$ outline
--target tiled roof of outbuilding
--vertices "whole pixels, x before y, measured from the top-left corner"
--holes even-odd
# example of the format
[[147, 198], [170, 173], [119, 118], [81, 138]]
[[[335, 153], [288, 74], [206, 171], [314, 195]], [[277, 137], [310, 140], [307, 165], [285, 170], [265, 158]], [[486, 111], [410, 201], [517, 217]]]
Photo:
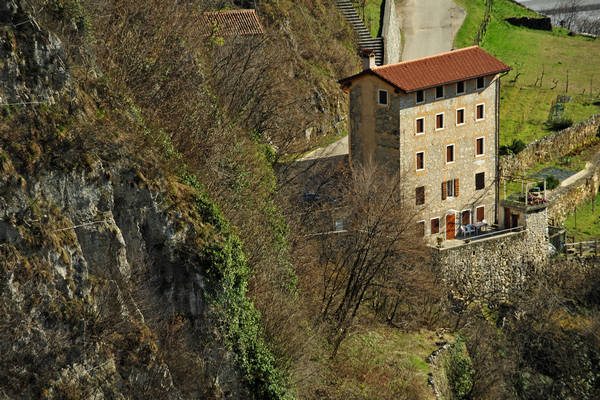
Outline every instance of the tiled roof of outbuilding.
[[263, 28], [256, 13], [252, 8], [248, 10], [234, 10], [218, 12], [207, 12], [202, 15], [201, 24], [201, 29], [204, 34], [209, 35], [216, 28], [218, 34], [223, 36], [240, 35], [249, 35], [264, 34]]
[[441, 85], [509, 71], [510, 67], [477, 46], [469, 47], [414, 60], [376, 67], [339, 81], [341, 84], [347, 83], [360, 76], [367, 74], [373, 74], [405, 92], [412, 92]]

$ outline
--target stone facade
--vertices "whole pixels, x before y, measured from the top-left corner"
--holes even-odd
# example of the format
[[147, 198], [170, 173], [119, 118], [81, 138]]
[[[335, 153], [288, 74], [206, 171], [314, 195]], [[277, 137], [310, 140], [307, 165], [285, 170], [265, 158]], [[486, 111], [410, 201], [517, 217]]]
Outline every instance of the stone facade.
[[548, 262], [548, 237], [546, 208], [524, 215], [525, 230], [479, 240], [466, 244], [449, 248], [434, 248], [433, 258], [441, 270], [442, 275], [447, 282], [455, 291], [458, 296], [464, 298], [484, 298], [491, 301], [504, 301], [513, 291], [525, 288], [528, 275], [537, 268], [543, 267]]
[[563, 130], [539, 139], [531, 143], [522, 151], [518, 154], [501, 158], [499, 164], [502, 176], [510, 176], [532, 167], [542, 162], [550, 161], [565, 155], [574, 150], [588, 143], [600, 135], [600, 113], [589, 119]]
[[[366, 74], [356, 79], [350, 89], [350, 157], [353, 164], [366, 164], [374, 162], [379, 168], [396, 175], [400, 179], [405, 202], [415, 214], [415, 222], [424, 222], [426, 235], [432, 235], [432, 219], [439, 218], [439, 235], [451, 237], [453, 232], [446, 228], [446, 218], [450, 224], [454, 215], [454, 231], [458, 230], [464, 215], [465, 224], [476, 221], [478, 207], [484, 207], [483, 218], [491, 222], [495, 221], [497, 140], [496, 129], [498, 76], [485, 76], [483, 89], [476, 89], [476, 79], [464, 80], [465, 92], [457, 94], [457, 83], [443, 85], [445, 95], [440, 99], [436, 99], [436, 88], [424, 90], [424, 101], [417, 105], [415, 93], [403, 93], [376, 76]], [[452, 181], [458, 184], [458, 195], [451, 196], [446, 188], [446, 198], [443, 199], [443, 182]], [[417, 206], [416, 190], [424, 186], [425, 203]], [[483, 188], [476, 191], [476, 173], [484, 173]], [[387, 105], [380, 105], [378, 95], [381, 90], [387, 91]], [[417, 170], [417, 152], [423, 152], [424, 168]], [[477, 155], [477, 138], [483, 139], [483, 154]], [[443, 128], [436, 129], [436, 115], [443, 115]], [[423, 119], [423, 133], [416, 133], [417, 119]], [[464, 123], [457, 124], [457, 110], [463, 110]], [[453, 161], [448, 161], [448, 146], [453, 146]], [[477, 106], [483, 106], [483, 118], [477, 118]]]

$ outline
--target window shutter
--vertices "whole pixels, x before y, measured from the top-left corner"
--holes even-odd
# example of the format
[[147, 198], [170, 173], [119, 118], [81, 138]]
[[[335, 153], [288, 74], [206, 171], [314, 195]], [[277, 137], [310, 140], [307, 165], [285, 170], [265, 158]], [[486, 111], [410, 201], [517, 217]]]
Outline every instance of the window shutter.
[[454, 196], [457, 197], [459, 196], [459, 179], [455, 179], [454, 182]]
[[447, 186], [446, 182], [442, 182], [442, 200], [445, 200], [447, 197]]

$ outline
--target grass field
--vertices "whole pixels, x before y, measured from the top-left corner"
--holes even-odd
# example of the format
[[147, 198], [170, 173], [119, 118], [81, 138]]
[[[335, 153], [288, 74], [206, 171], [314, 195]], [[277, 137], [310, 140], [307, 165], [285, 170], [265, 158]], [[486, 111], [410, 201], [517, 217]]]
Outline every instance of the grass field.
[[364, 15], [363, 12], [363, 6], [362, 8], [363, 1], [354, 2], [355, 7], [360, 17], [362, 18], [370, 32], [372, 37], [377, 37], [379, 32], [380, 27], [381, 15], [381, 4], [383, 0], [364, 0]]
[[[511, 66], [512, 70], [502, 81], [500, 113], [500, 144], [509, 144], [514, 139], [520, 139], [527, 143], [553, 132], [543, 125], [547, 120], [552, 105], [558, 95], [565, 94], [572, 96], [572, 100], [565, 106], [565, 115], [576, 123], [600, 112], [600, 71], [597, 66], [600, 65], [600, 40], [594, 40], [581, 37], [569, 37], [567, 30], [556, 28], [551, 32], [534, 30], [510, 25], [503, 19], [514, 16], [535, 16], [536, 14], [508, 0], [494, 0], [489, 25], [480, 45], [492, 54]], [[467, 10], [467, 16], [455, 39], [455, 48], [473, 45], [477, 32], [484, 17], [486, 8], [483, 0], [456, 0], [458, 4]]]
[[564, 225], [570, 233], [568, 234], [575, 236], [575, 241], [584, 241], [597, 238], [600, 238], [600, 192], [596, 197], [594, 206], [591, 200], [577, 207], [577, 212], [572, 214], [565, 220]]
[[421, 331], [423, 332], [406, 333], [393, 329], [381, 328], [367, 332], [353, 334], [343, 343], [338, 356], [332, 367], [335, 372], [337, 392], [335, 398], [366, 398], [370, 399], [385, 398], [401, 398], [434, 399], [433, 393], [427, 383], [429, 367], [425, 360], [433, 351], [439, 347], [435, 344], [437, 337], [433, 332]]

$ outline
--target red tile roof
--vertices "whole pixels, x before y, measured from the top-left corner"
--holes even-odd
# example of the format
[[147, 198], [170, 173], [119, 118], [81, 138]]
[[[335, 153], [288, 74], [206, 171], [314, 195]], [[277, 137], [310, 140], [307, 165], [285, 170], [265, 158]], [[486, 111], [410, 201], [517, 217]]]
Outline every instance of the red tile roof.
[[348, 83], [360, 76], [367, 74], [373, 74], [399, 89], [405, 92], [412, 92], [441, 85], [478, 77], [492, 75], [510, 70], [510, 67], [477, 46], [469, 47], [419, 59], [376, 67], [339, 81], [342, 84]]
[[208, 12], [203, 14], [201, 20], [201, 29], [204, 34], [209, 35], [216, 31], [217, 34], [225, 36], [240, 35], [247, 35], [264, 34], [263, 28], [256, 13], [252, 8], [248, 10], [234, 10], [218, 12]]

